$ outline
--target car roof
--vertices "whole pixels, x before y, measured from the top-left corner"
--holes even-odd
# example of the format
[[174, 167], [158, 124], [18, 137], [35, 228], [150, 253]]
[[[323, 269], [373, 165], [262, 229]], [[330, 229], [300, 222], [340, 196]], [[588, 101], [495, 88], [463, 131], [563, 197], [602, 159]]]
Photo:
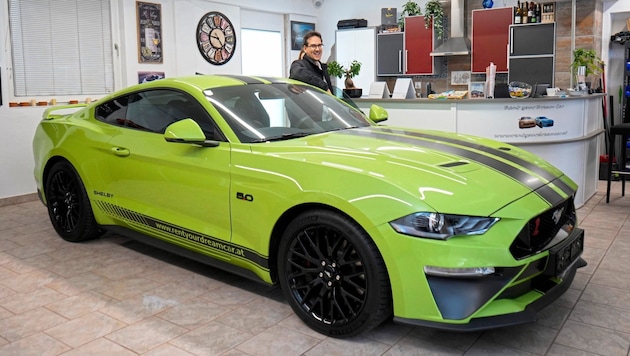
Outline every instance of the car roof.
[[153, 87], [175, 86], [186, 85], [195, 87], [200, 90], [212, 89], [220, 87], [235, 86], [251, 84], [293, 83], [298, 84], [299, 82], [284, 78], [263, 77], [236, 75], [229, 75], [198, 75], [167, 78], [157, 80], [146, 83], [139, 84], [140, 88]]
[[[160, 89], [168, 88], [179, 89], [192, 93], [196, 92], [201, 93], [206, 90], [215, 88], [237, 86], [252, 84], [263, 84], [286, 83], [302, 85], [309, 85], [298, 81], [286, 78], [251, 76], [224, 74], [207, 75], [200, 74], [194, 75], [159, 79], [143, 83], [132, 85], [114, 92], [102, 98], [99, 102], [106, 101], [119, 96], [135, 92], [153, 88]], [[95, 101], [93, 105], [99, 105]]]

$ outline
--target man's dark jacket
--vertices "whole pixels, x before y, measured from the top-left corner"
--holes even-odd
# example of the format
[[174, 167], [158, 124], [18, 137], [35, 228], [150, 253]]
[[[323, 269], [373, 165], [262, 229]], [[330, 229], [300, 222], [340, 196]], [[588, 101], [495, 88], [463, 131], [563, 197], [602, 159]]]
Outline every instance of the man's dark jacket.
[[316, 61], [311, 58], [306, 54], [302, 59], [293, 61], [290, 68], [290, 78], [310, 84], [320, 88], [323, 90], [332, 90], [332, 86], [330, 77], [327, 71], [327, 64], [321, 62], [322, 70], [317, 66]]

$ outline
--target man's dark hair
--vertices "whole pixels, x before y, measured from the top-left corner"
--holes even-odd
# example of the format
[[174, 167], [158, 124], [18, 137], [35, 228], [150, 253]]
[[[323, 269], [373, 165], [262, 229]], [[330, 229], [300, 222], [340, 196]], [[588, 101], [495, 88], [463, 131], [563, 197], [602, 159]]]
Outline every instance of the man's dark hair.
[[310, 31], [304, 35], [303, 40], [303, 45], [304, 47], [308, 45], [308, 39], [312, 37], [319, 37], [321, 41], [322, 39], [322, 37], [320, 33], [316, 31]]

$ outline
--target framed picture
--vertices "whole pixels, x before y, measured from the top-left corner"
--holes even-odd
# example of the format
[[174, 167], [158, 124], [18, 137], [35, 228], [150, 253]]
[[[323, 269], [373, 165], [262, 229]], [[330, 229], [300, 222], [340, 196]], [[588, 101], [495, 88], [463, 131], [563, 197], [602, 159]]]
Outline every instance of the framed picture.
[[451, 85], [468, 85], [470, 81], [471, 76], [471, 72], [469, 71], [452, 71], [451, 74]]
[[162, 63], [163, 59], [161, 34], [161, 4], [148, 3], [136, 1], [137, 17], [138, 43], [139, 63]]
[[156, 80], [165, 78], [164, 72], [150, 71], [139, 71], [138, 74], [138, 83], [144, 83]]
[[315, 23], [307, 23], [303, 22], [291, 21], [291, 50], [301, 50], [303, 43], [303, 37], [307, 32], [315, 30]]
[[485, 82], [470, 82], [469, 85], [469, 98], [472, 99], [484, 99], [486, 95], [485, 94]]

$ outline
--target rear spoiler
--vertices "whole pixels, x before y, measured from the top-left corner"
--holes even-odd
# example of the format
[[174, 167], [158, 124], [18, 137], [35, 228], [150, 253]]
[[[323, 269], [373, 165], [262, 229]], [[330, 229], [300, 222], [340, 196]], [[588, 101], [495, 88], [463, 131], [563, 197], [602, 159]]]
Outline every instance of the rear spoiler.
[[[42, 118], [45, 120], [49, 120], [61, 118], [67, 116], [84, 107], [89, 105], [86, 103], [77, 103], [79, 104], [74, 104], [62, 105], [51, 107], [47, 109], [43, 112]], [[55, 114], [52, 113], [62, 110], [69, 110], [76, 109], [71, 112], [67, 112]]]

